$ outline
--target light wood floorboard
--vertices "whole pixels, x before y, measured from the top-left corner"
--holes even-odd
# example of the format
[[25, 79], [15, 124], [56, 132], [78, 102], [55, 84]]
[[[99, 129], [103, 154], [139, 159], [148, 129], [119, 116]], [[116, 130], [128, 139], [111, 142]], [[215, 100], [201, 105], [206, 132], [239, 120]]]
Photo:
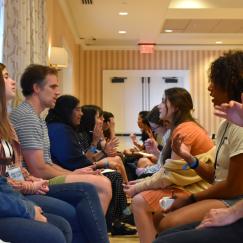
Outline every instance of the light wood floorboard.
[[139, 240], [137, 235], [133, 236], [123, 236], [111, 237], [110, 235], [110, 243], [139, 243]]

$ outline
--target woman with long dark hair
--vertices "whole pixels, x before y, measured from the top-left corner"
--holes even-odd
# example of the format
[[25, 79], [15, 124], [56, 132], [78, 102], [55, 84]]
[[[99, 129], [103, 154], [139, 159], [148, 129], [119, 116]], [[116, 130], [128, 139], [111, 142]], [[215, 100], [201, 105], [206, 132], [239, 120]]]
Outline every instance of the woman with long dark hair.
[[144, 143], [146, 149], [145, 151], [151, 155], [153, 155], [148, 158], [142, 158], [138, 160], [136, 174], [139, 175], [139, 178], [143, 178], [149, 176], [150, 176], [155, 173], [160, 169], [161, 165], [161, 157], [163, 152], [162, 150], [166, 143], [170, 133], [170, 129], [168, 129], [168, 127], [167, 122], [160, 119], [160, 114], [158, 106], [155, 106], [147, 115], [146, 119], [151, 129], [151, 133], [152, 133]]
[[[203, 183], [201, 179], [190, 172], [191, 171], [182, 170], [183, 163], [185, 163], [172, 149], [171, 145], [172, 145], [177, 134], [182, 134], [184, 137], [187, 149], [190, 150], [193, 155], [199, 155], [208, 152], [213, 146], [213, 144], [206, 132], [195, 120], [192, 116], [193, 104], [191, 96], [188, 91], [182, 88], [172, 88], [165, 90], [160, 106], [159, 107], [160, 113], [160, 119], [169, 121], [171, 132], [171, 134], [163, 152], [163, 164], [161, 169], [151, 177], [138, 182], [133, 185], [129, 185], [125, 187], [126, 192], [133, 197], [132, 202], [132, 207], [141, 243], [150, 242], [155, 238], [156, 231], [153, 225], [152, 213], [161, 211], [159, 201], [163, 196], [171, 196], [172, 192], [180, 191], [183, 194], [187, 194], [187, 191], [201, 190], [207, 186], [207, 182]], [[173, 171], [174, 167], [177, 170]]]
[[111, 112], [105, 111], [103, 111], [103, 119], [104, 117], [102, 129], [103, 129], [104, 139], [105, 137], [106, 141], [108, 141], [113, 138], [115, 137], [115, 120], [114, 116]]
[[107, 140], [105, 139], [103, 131], [103, 121], [104, 121], [102, 108], [94, 105], [83, 105], [82, 110], [83, 115], [81, 118], [79, 130], [80, 142], [84, 151], [89, 159], [94, 162], [97, 168], [108, 168], [117, 170], [121, 175], [125, 184], [128, 180], [125, 168], [121, 158], [117, 153], [117, 146], [119, 142], [117, 138], [113, 136], [113, 137]]
[[[114, 159], [106, 158], [97, 161], [93, 161], [88, 158], [82, 142], [78, 134], [78, 130], [80, 125], [80, 120], [82, 120], [85, 115], [81, 109], [79, 101], [76, 97], [69, 95], [63, 95], [58, 98], [54, 108], [50, 109], [46, 119], [50, 141], [51, 155], [53, 161], [68, 170], [74, 170], [80, 168], [85, 168], [91, 172], [89, 173], [96, 173], [98, 177], [99, 171], [95, 169], [112, 167], [112, 169], [116, 169]], [[122, 187], [123, 179], [119, 172], [115, 171], [103, 174], [111, 181], [112, 189], [112, 199], [107, 214], [108, 224], [113, 223], [113, 226], [109, 225], [111, 230], [112, 234], [133, 234], [137, 232], [128, 228], [123, 224], [120, 223], [120, 219], [127, 210], [129, 211], [127, 207], [126, 196], [123, 191]], [[86, 124], [85, 128], [89, 131], [95, 127], [95, 118], [91, 116], [90, 123]], [[86, 141], [89, 143], [90, 139]], [[117, 163], [121, 163], [118, 160]]]
[[[141, 145], [137, 139], [136, 135], [133, 133], [130, 134], [130, 139], [131, 137], [132, 142], [135, 147], [136, 150], [140, 151], [145, 149], [144, 143], [152, 134], [152, 132], [149, 123], [147, 119], [147, 115], [149, 114], [149, 111], [141, 111], [138, 113], [137, 124], [140, 129], [141, 133], [141, 139], [142, 143]], [[130, 151], [126, 151], [127, 153]]]

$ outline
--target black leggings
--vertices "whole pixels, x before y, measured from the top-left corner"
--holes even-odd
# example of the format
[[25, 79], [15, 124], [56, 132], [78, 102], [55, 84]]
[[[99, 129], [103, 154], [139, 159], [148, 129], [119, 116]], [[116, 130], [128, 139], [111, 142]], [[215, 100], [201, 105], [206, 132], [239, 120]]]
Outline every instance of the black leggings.
[[123, 185], [123, 179], [119, 172], [111, 172], [109, 173], [105, 173], [104, 175], [111, 181], [112, 189], [112, 199], [110, 204], [108, 210], [106, 217], [106, 218], [108, 226], [108, 229], [112, 222], [113, 222], [118, 219], [122, 219], [121, 218], [123, 214], [123, 210], [127, 207], [127, 199], [125, 193], [124, 194], [122, 183]]
[[195, 229], [198, 223], [191, 224], [171, 229], [161, 233], [158, 237], [153, 243], [194, 243], [198, 242], [203, 243], [213, 243], [217, 242], [224, 243], [243, 243], [243, 219], [240, 220], [230, 225], [219, 227], [215, 227], [200, 229]]

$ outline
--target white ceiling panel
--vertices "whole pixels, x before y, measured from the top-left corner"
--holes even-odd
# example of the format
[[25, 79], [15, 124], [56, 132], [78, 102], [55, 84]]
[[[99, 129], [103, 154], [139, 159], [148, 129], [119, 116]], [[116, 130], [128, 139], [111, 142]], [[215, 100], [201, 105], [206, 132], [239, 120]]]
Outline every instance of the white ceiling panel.
[[[62, 8], [76, 40], [85, 48], [103, 48], [112, 47], [116, 48], [124, 46], [134, 48], [138, 48], [137, 43], [150, 42], [158, 45], [211, 45], [220, 40], [226, 45], [243, 44], [242, 34], [243, 32], [243, 0], [235, 0], [231, 1], [227, 0], [190, 0], [190, 1], [198, 4], [199, 8], [192, 9], [178, 8], [179, 4], [183, 5], [188, 4], [189, 0], [108, 0], [92, 0], [92, 4], [83, 4], [81, 0], [58, 0], [61, 4]], [[128, 16], [118, 16], [119, 11], [128, 11]], [[164, 33], [164, 29], [174, 29], [174, 33]], [[117, 32], [124, 29], [127, 33], [122, 35]], [[200, 4], [204, 4], [204, 6], [199, 6]]]

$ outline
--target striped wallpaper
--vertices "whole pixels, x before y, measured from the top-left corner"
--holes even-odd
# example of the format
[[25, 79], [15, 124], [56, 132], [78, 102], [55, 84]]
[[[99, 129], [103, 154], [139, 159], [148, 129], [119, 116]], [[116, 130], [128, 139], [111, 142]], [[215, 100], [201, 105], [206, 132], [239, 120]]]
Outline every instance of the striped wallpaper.
[[130, 69], [134, 70], [145, 69], [186, 69], [190, 70], [190, 80], [191, 94], [193, 98], [195, 110], [194, 115], [203, 126], [211, 133], [215, 133], [220, 120], [213, 115], [213, 109], [210, 97], [207, 90], [208, 85], [207, 72], [210, 62], [223, 53], [223, 51], [205, 50], [159, 50], [154, 52], [154, 54], [140, 54], [139, 51], [133, 50], [81, 50], [80, 55], [80, 77], [79, 96], [82, 104], [96, 104], [102, 106], [102, 71], [105, 70]]

